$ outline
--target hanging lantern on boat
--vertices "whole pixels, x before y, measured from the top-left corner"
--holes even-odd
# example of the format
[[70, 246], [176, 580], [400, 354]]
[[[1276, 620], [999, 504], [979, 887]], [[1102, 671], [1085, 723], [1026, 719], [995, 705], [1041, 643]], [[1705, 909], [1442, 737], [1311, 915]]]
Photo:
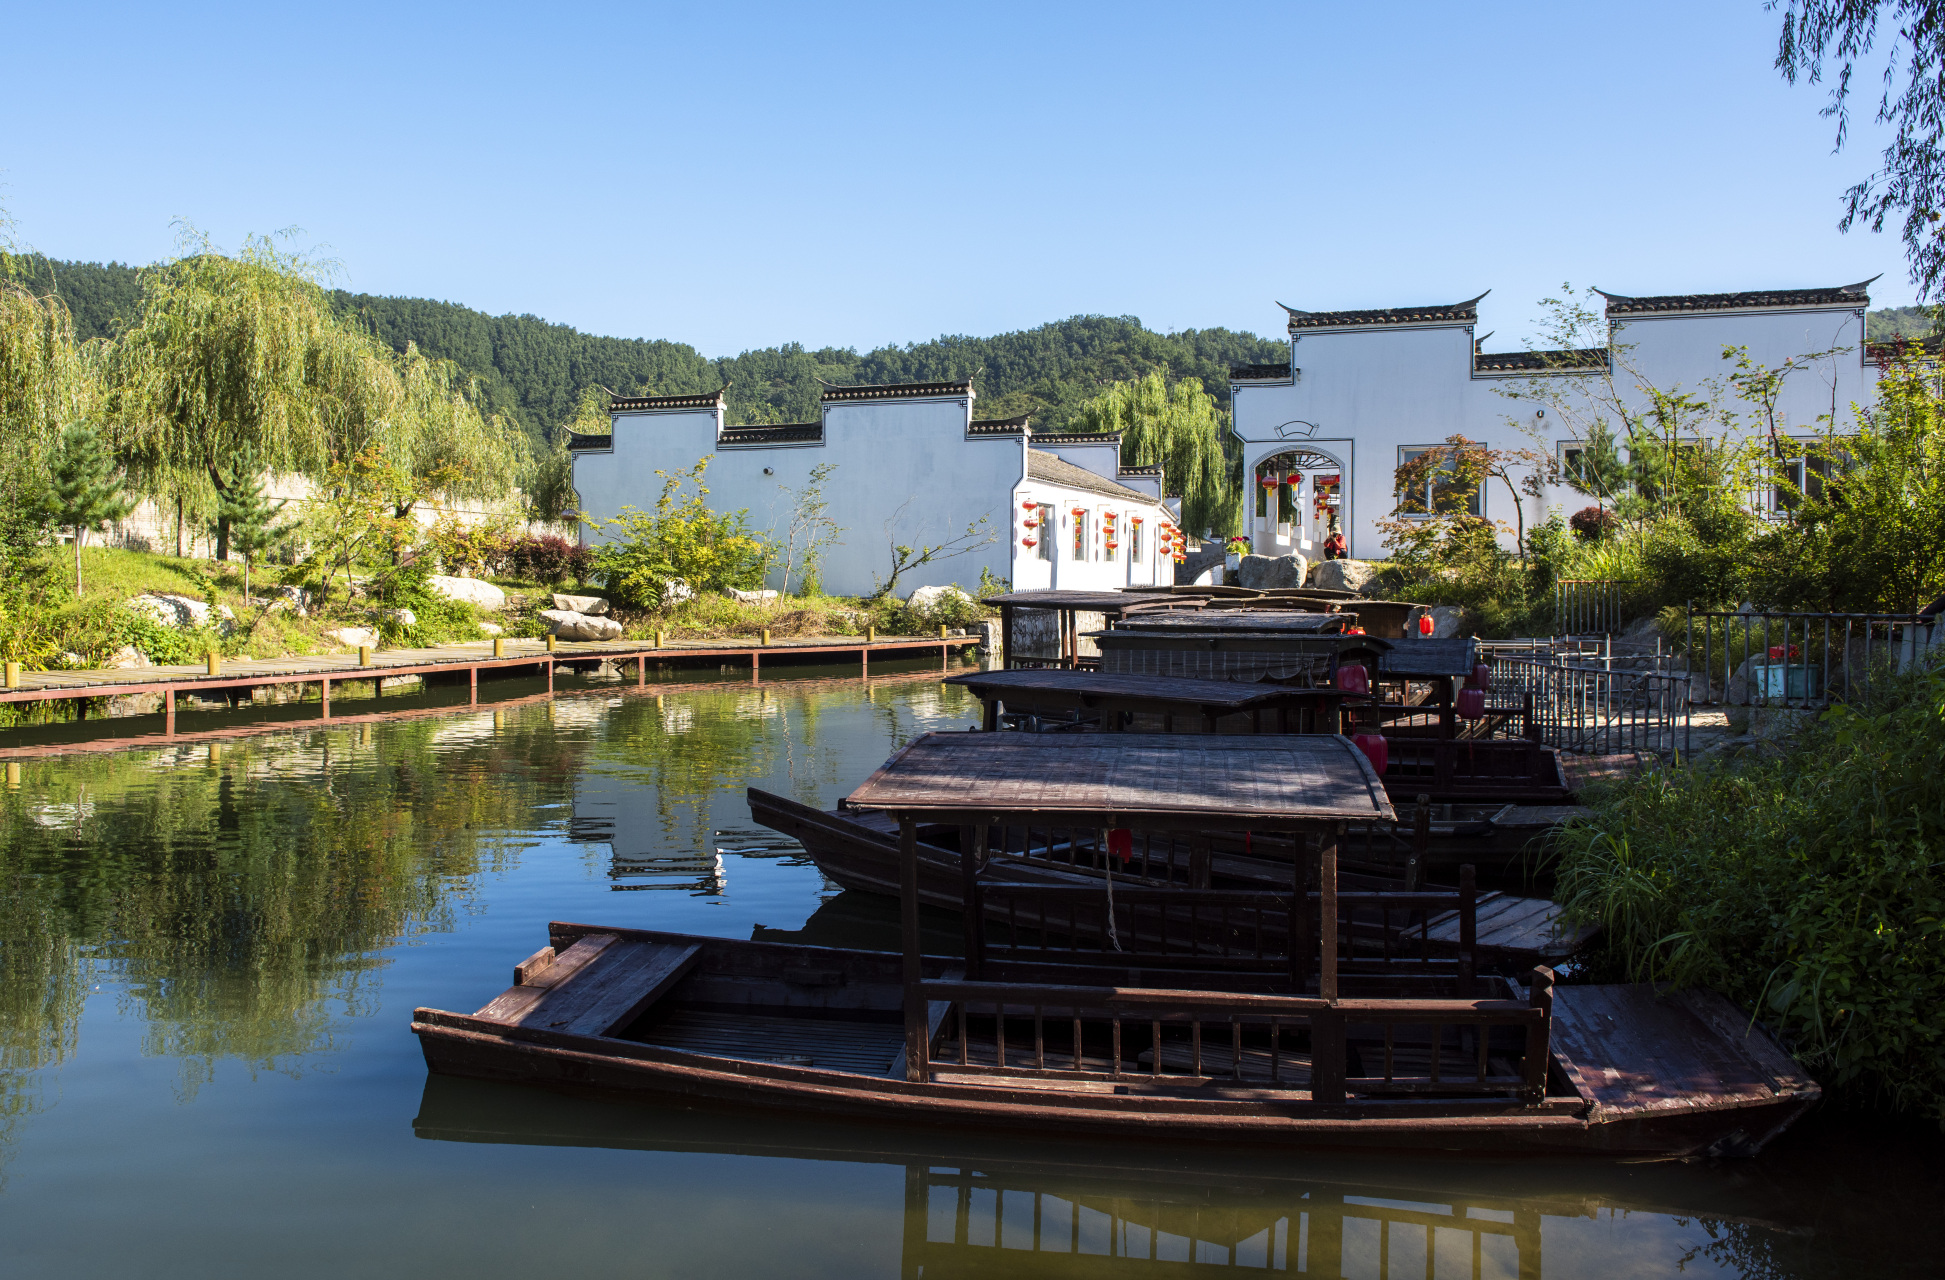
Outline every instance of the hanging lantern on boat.
[[1133, 829], [1120, 828], [1108, 830], [1107, 849], [1109, 855], [1119, 857], [1124, 867], [1131, 861], [1133, 849]]
[[1341, 692], [1355, 694], [1366, 694], [1370, 693], [1369, 672], [1363, 665], [1353, 663], [1340, 666], [1336, 669], [1335, 680], [1336, 686]]
[[1485, 690], [1477, 688], [1467, 687], [1458, 691], [1455, 702], [1455, 709], [1460, 717], [1469, 720], [1481, 719], [1485, 713]]
[[1388, 764], [1388, 745], [1385, 738], [1378, 734], [1359, 734], [1353, 736], [1352, 741], [1371, 763], [1375, 771], [1382, 777]]
[[1483, 691], [1491, 688], [1491, 669], [1489, 665], [1483, 662], [1477, 662], [1473, 668], [1467, 684], [1471, 687]]
[[1418, 634], [1422, 637], [1431, 637], [1436, 627], [1434, 620], [1428, 612], [1420, 615], [1417, 620], [1417, 626]]

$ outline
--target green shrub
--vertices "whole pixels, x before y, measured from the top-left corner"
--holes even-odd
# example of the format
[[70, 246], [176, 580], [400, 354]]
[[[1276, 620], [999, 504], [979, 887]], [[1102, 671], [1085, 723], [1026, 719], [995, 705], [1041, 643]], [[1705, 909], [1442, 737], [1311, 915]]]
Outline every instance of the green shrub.
[[[747, 510], [720, 514], [707, 506], [708, 490], [701, 482], [710, 458], [705, 456], [688, 472], [657, 472], [664, 482], [653, 513], [626, 506], [616, 518], [594, 523], [609, 539], [595, 548], [591, 577], [622, 602], [642, 608], [661, 608], [669, 584], [680, 579], [698, 593], [760, 587], [770, 562], [771, 549], [749, 531]], [[694, 492], [680, 500], [677, 495], [685, 483], [694, 485]]]
[[1559, 897], [1574, 917], [1603, 925], [1606, 939], [1592, 966], [1620, 978], [1712, 987], [1776, 1028], [1797, 1056], [1836, 1095], [1945, 1120], [1945, 672], [1935, 669], [1881, 685], [1868, 706], [1835, 708], [1817, 718], [1775, 758], [1656, 770], [1617, 788], [1560, 838]]

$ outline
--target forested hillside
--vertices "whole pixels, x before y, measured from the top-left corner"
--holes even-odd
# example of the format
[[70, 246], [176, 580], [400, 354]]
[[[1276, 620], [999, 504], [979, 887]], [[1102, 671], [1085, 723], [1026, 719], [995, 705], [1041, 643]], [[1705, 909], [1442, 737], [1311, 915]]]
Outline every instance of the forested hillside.
[[1866, 333], [1868, 341], [1887, 341], [1899, 337], [1917, 338], [1929, 336], [1933, 331], [1933, 308], [1924, 306], [1875, 309], [1866, 314]]
[[[451, 359], [480, 380], [491, 409], [508, 415], [539, 440], [572, 416], [582, 390], [597, 385], [623, 395], [689, 393], [713, 390], [728, 379], [731, 423], [810, 421], [818, 416], [820, 380], [836, 384], [948, 380], [975, 376], [981, 417], [1032, 413], [1039, 429], [1058, 430], [1072, 426], [1081, 401], [1113, 384], [1159, 371], [1171, 381], [1195, 376], [1226, 405], [1228, 366], [1288, 358], [1284, 343], [1222, 328], [1156, 334], [1132, 317], [1078, 316], [1028, 330], [984, 338], [954, 336], [862, 353], [840, 347], [809, 350], [794, 343], [712, 360], [683, 342], [594, 336], [531, 316], [493, 316], [452, 303], [339, 292], [333, 294], [334, 305], [357, 316], [396, 350], [413, 341], [427, 355]], [[139, 305], [138, 269], [119, 264], [86, 264], [30, 258], [23, 261], [35, 284], [59, 291], [73, 313], [79, 338], [112, 337]]]

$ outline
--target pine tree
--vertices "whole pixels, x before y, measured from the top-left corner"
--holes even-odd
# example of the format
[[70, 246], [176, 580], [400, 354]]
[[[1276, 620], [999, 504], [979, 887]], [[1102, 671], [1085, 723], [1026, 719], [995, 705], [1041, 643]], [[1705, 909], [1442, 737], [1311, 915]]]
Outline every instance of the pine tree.
[[51, 459], [50, 506], [54, 524], [74, 531], [75, 595], [83, 594], [81, 552], [86, 531], [98, 529], [127, 515], [135, 503], [123, 494], [123, 477], [116, 471], [113, 458], [96, 430], [84, 424], [72, 424], [62, 431]]
[[256, 561], [283, 541], [290, 531], [288, 527], [274, 525], [273, 521], [285, 505], [285, 501], [271, 502], [264, 492], [263, 474], [253, 449], [246, 447], [240, 451], [238, 463], [231, 471], [218, 506], [218, 518], [227, 521], [230, 531], [230, 547], [242, 556], [244, 563], [244, 595], [246, 602], [250, 599], [252, 569]]

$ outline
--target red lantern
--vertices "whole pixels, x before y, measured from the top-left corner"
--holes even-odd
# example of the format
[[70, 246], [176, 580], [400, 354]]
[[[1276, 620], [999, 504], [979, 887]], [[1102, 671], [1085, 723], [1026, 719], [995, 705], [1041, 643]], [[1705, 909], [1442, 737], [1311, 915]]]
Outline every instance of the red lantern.
[[1133, 849], [1132, 829], [1109, 829], [1107, 850], [1110, 856], [1119, 857], [1124, 867], [1131, 860]]
[[1383, 736], [1376, 734], [1357, 734], [1351, 740], [1362, 751], [1380, 777], [1385, 773], [1388, 762], [1388, 744]]
[[1276, 488], [1279, 482], [1275, 475], [1265, 474], [1261, 476], [1260, 483], [1263, 488], [1270, 489]]
[[1423, 637], [1430, 637], [1435, 629], [1435, 622], [1428, 612], [1419, 616], [1417, 624], [1419, 634]]
[[1022, 545], [1028, 548], [1034, 548], [1037, 544], [1037, 540], [1032, 537], [1022, 538]]
[[1337, 667], [1335, 678], [1336, 687], [1342, 692], [1353, 694], [1368, 694], [1370, 690], [1368, 669], [1359, 664], [1347, 664]]
[[1468, 720], [1477, 720], [1485, 715], [1485, 690], [1468, 687], [1460, 690], [1456, 698], [1456, 711], [1459, 716]]
[[1032, 500], [1028, 500], [1022, 503], [1022, 508], [1029, 511], [1036, 508], [1039, 504]]
[[1491, 669], [1488, 664], [1480, 662], [1475, 664], [1468, 682], [1470, 687], [1483, 691], [1491, 688]]

